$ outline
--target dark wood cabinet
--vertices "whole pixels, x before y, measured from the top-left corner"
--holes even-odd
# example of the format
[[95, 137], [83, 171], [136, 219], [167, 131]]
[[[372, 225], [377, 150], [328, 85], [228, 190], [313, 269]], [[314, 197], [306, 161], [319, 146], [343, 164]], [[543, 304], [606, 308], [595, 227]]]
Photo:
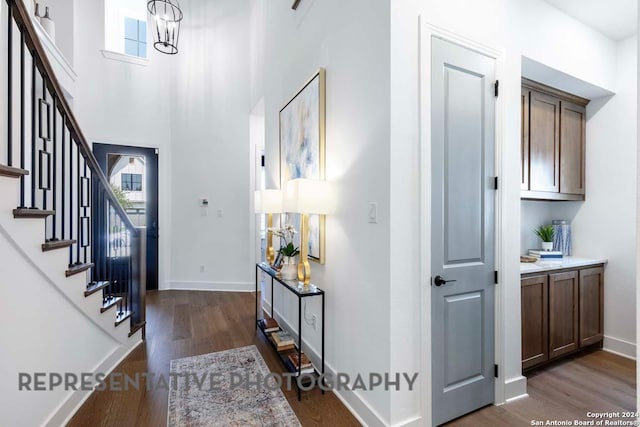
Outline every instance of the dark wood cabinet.
[[548, 322], [548, 275], [540, 275], [522, 279], [521, 283], [522, 317], [522, 365], [524, 369], [537, 365], [549, 359]]
[[580, 347], [588, 346], [603, 340], [603, 331], [604, 315], [603, 311], [604, 287], [604, 271], [602, 267], [581, 270], [579, 278], [579, 288], [580, 336], [579, 341]]
[[578, 339], [578, 271], [571, 271], [569, 272], [557, 273], [549, 275], [549, 360], [574, 351], [579, 348]]
[[559, 178], [560, 134], [560, 99], [535, 91], [530, 91], [529, 103], [529, 190], [540, 192], [559, 192], [560, 187]]
[[521, 198], [539, 200], [584, 200], [585, 190], [585, 159], [586, 125], [585, 106], [590, 101], [529, 80], [523, 79], [521, 98], [522, 102], [521, 153], [522, 172], [521, 181]]
[[566, 101], [562, 101], [561, 106], [561, 127], [560, 136], [562, 148], [560, 154], [560, 193], [585, 195], [585, 145], [586, 121], [585, 114], [587, 109], [583, 106]]
[[521, 93], [521, 190], [528, 191], [529, 189], [529, 89], [523, 87]]
[[521, 299], [522, 369], [526, 370], [577, 351], [582, 348], [603, 342], [604, 274], [603, 265], [545, 273], [536, 273], [523, 276], [521, 280]]

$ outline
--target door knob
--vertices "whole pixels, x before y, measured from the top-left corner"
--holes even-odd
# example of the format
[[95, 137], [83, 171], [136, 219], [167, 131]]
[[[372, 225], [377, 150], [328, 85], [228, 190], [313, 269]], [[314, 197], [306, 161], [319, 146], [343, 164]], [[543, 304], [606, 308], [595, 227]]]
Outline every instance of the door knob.
[[438, 276], [435, 277], [434, 282], [435, 286], [439, 287], [447, 283], [454, 282], [456, 282], [456, 280], [446, 280], [442, 277], [438, 275]]

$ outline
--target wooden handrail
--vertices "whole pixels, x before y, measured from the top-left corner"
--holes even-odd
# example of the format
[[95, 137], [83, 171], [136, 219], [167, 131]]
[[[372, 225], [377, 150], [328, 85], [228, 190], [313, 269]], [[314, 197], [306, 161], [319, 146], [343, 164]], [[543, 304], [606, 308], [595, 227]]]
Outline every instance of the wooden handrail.
[[76, 118], [65, 97], [60, 84], [37, 34], [28, 11], [25, 6], [23, 0], [7, 0], [12, 8], [14, 19], [24, 37], [25, 43], [32, 53], [37, 67], [46, 83], [48, 89], [55, 98], [57, 107], [65, 120], [67, 126], [72, 137], [86, 161], [93, 174], [98, 180], [111, 204], [132, 235], [137, 236], [138, 232], [119, 202], [113, 191], [107, 178], [101, 169], [84, 135], [81, 130]]

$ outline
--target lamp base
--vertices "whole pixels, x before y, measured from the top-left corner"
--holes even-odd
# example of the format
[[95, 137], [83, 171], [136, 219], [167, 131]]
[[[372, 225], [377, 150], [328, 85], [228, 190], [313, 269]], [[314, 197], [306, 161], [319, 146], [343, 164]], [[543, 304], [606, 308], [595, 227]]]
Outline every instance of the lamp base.
[[298, 266], [298, 280], [303, 283], [305, 288], [309, 287], [310, 283], [311, 273], [310, 265], [307, 259], [303, 259], [301, 256]]
[[266, 260], [269, 265], [273, 265], [273, 264], [275, 260], [275, 251], [273, 247], [269, 246], [267, 249], [266, 254]]

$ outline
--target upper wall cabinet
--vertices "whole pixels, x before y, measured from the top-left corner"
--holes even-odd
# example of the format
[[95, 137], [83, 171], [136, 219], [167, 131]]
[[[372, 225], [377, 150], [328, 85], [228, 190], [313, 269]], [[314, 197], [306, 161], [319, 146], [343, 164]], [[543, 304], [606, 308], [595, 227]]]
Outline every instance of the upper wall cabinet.
[[586, 121], [585, 110], [588, 100], [555, 89], [523, 78], [522, 82], [521, 107], [522, 120], [521, 137], [521, 198], [537, 200], [585, 200], [585, 125]]

